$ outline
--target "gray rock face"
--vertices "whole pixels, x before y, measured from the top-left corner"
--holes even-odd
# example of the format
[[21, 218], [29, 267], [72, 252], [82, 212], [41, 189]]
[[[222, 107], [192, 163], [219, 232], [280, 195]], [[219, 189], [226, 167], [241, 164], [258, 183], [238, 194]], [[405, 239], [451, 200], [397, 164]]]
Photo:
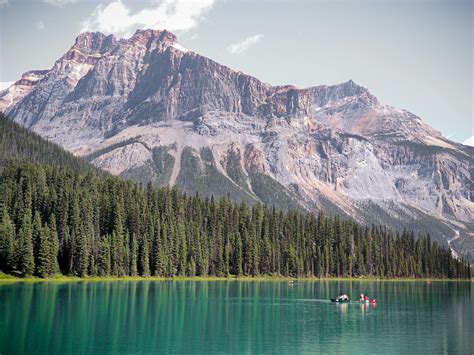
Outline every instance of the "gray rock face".
[[238, 72], [180, 46], [175, 35], [167, 31], [137, 31], [130, 39], [119, 39], [99, 33], [84, 33], [78, 36], [74, 45], [49, 70], [29, 72], [7, 90], [0, 92], [0, 109], [11, 118], [78, 155], [85, 156], [98, 166], [116, 174], [142, 181], [153, 181], [159, 184], [176, 184], [189, 191], [220, 195], [230, 194], [236, 199], [249, 202], [262, 201], [283, 208], [297, 207], [312, 210], [319, 207], [353, 217], [364, 223], [384, 223], [396, 228], [408, 228], [431, 233], [441, 243], [457, 238], [449, 245], [461, 254], [474, 253], [474, 207], [472, 191], [473, 149], [450, 141], [410, 112], [385, 105], [367, 90], [351, 81], [333, 86], [319, 86], [301, 89], [293, 86], [272, 86], [246, 74]]

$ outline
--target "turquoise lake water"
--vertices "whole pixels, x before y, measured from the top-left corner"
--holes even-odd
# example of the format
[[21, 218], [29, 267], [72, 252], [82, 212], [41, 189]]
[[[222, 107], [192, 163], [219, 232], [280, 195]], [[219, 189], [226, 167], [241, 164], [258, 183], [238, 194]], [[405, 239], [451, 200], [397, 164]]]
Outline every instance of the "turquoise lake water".
[[[314, 281], [298, 282], [293, 286], [284, 281], [143, 281], [133, 282], [120, 281], [116, 282], [49, 283], [0, 285], [0, 354], [92, 354], [115, 353], [172, 353], [181, 354], [204, 353], [265, 353], [269, 354], [322, 353], [381, 353], [426, 354], [451, 353], [472, 354], [474, 350], [474, 283], [462, 282], [400, 282]], [[334, 304], [327, 300], [343, 291], [353, 298], [362, 292], [379, 299], [378, 305]]]

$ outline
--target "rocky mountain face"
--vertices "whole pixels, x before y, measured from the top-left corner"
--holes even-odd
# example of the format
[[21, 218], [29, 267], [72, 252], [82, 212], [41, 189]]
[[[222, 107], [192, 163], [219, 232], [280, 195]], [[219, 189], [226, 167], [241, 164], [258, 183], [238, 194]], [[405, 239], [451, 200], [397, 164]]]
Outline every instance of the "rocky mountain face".
[[292, 86], [272, 86], [253, 77], [226, 67], [179, 45], [176, 36], [168, 31], [139, 30], [130, 39], [119, 39], [99, 33], [81, 33], [74, 44], [49, 70], [27, 72], [9, 88], [0, 93], [0, 110], [14, 120], [98, 166], [115, 174], [145, 182], [152, 181], [159, 185], [176, 185], [188, 191], [219, 196], [229, 195], [236, 200], [251, 202], [260, 201], [282, 208], [298, 208], [313, 210], [322, 207], [329, 211], [353, 217], [362, 223], [382, 223], [398, 229], [408, 228], [427, 233], [462, 255], [474, 255], [473, 148], [450, 141], [410, 112], [383, 104], [366, 89], [351, 81], [333, 86], [318, 86], [302, 89]]

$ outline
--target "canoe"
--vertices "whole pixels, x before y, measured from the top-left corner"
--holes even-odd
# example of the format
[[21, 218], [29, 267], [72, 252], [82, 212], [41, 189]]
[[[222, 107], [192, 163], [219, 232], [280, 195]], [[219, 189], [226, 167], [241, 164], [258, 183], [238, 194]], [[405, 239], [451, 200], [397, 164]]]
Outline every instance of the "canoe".
[[363, 304], [365, 303], [366, 304], [370, 304], [368, 303], [372, 304], [377, 303], [377, 300], [375, 299], [368, 299], [370, 300], [358, 301], [353, 301], [356, 302]]
[[332, 303], [333, 302], [340, 303], [350, 303], [350, 300], [338, 300], [334, 298], [331, 298]]

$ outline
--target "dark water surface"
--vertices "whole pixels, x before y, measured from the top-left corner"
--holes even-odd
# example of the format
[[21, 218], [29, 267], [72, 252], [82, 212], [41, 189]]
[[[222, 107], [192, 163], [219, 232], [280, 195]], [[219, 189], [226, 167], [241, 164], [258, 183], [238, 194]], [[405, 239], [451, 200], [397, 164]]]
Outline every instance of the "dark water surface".
[[[155, 353], [170, 352], [180, 354], [203, 353], [361, 353], [420, 353], [474, 353], [474, 283], [460, 282], [377, 282], [337, 281], [299, 282], [290, 288], [287, 282], [281, 281], [141, 281], [135, 282], [120, 281], [116, 282], [49, 283], [0, 285], [0, 354], [39, 353], [52, 354]], [[337, 294], [341, 289], [353, 297], [362, 292], [377, 298], [379, 302], [376, 306], [355, 304], [340, 305], [329, 302], [329, 298]]]

